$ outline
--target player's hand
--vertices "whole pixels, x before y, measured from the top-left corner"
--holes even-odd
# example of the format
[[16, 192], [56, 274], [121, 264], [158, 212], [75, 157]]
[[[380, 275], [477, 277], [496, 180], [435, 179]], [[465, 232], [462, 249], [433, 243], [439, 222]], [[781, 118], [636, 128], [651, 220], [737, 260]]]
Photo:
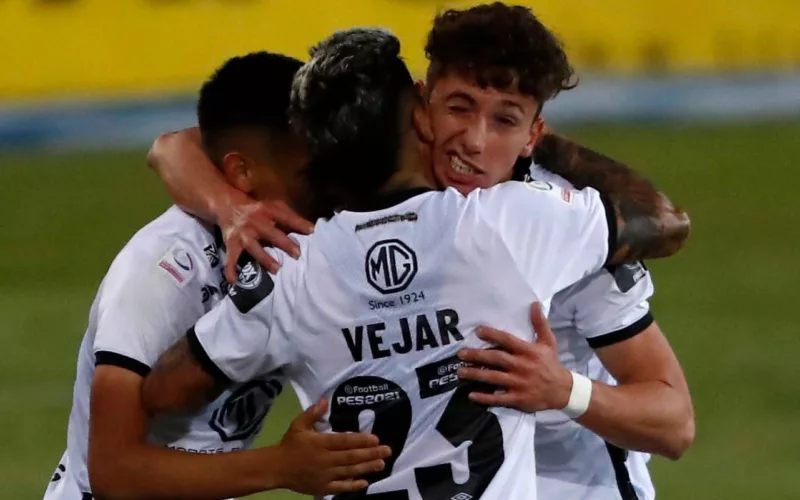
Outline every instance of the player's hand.
[[327, 401], [323, 400], [308, 409], [293, 421], [279, 446], [281, 461], [280, 487], [290, 489], [299, 493], [314, 495], [356, 491], [366, 488], [368, 484], [367, 480], [355, 478], [381, 470], [385, 467], [384, 459], [391, 455], [390, 447], [380, 445], [376, 435], [355, 433], [323, 434], [314, 430], [314, 423], [323, 417], [327, 409]]
[[242, 253], [246, 252], [268, 270], [274, 274], [279, 268], [279, 263], [264, 251], [263, 246], [273, 246], [296, 258], [300, 255], [299, 245], [286, 235], [291, 232], [306, 234], [313, 232], [313, 224], [299, 216], [282, 201], [277, 200], [258, 202], [243, 194], [240, 200], [231, 200], [216, 217], [222, 232], [226, 247], [227, 261], [225, 267], [225, 277], [231, 284], [237, 281], [237, 263]]
[[478, 338], [495, 345], [500, 349], [462, 349], [458, 354], [460, 359], [475, 365], [481, 365], [486, 368], [472, 367], [462, 367], [459, 371], [460, 378], [483, 382], [497, 386], [506, 392], [487, 393], [473, 392], [469, 397], [474, 401], [491, 406], [502, 406], [515, 408], [529, 413], [549, 409], [561, 409], [567, 405], [572, 386], [572, 378], [570, 372], [561, 365], [558, 357], [556, 339], [541, 309], [541, 305], [537, 302], [531, 307], [531, 319], [538, 339], [533, 343], [526, 342], [505, 332], [487, 327], [479, 327]]

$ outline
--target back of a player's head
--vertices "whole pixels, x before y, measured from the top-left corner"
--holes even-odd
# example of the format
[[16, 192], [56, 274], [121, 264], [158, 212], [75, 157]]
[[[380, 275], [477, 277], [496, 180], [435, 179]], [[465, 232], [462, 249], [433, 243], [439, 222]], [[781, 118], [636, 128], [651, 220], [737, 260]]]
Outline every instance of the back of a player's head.
[[289, 98], [294, 75], [303, 63], [296, 59], [282, 55], [266, 52], [258, 52], [230, 59], [219, 68], [214, 73], [202, 86], [197, 105], [197, 116], [203, 144], [207, 153], [214, 163], [221, 167], [221, 162], [236, 135], [244, 131], [263, 134], [265, 139], [272, 135], [280, 143], [281, 137], [291, 134], [288, 119]]
[[461, 10], [448, 10], [436, 16], [425, 47], [426, 55], [430, 62], [428, 73], [428, 85], [433, 86], [438, 77], [454, 74], [473, 80], [482, 88], [509, 89], [515, 85], [520, 93], [533, 97], [540, 106], [563, 90], [575, 88], [574, 73], [560, 42], [536, 17], [529, 8], [496, 2]]
[[305, 142], [311, 157], [308, 173], [311, 184], [325, 192], [340, 192], [352, 197], [366, 196], [373, 193], [387, 181], [397, 170], [406, 99], [414, 93], [414, 83], [409, 71], [400, 55], [400, 41], [386, 30], [357, 28], [335, 33], [312, 49], [310, 54], [312, 59], [297, 73], [292, 91], [290, 114], [295, 131]]

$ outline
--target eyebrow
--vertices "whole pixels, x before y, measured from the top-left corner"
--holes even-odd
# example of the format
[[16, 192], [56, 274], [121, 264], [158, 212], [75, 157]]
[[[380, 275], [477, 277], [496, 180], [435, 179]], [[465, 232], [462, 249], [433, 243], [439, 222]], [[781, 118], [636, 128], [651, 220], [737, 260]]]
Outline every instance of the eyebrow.
[[475, 104], [476, 102], [474, 98], [468, 94], [462, 91], [453, 91], [445, 97], [445, 100], [458, 99], [462, 99], [467, 101], [472, 104]]
[[[445, 101], [453, 99], [462, 99], [472, 104], [476, 104], [476, 100], [471, 96], [465, 92], [456, 90], [445, 96]], [[508, 99], [504, 99], [501, 101], [501, 105], [517, 109], [520, 113], [524, 115], [525, 111], [523, 106], [516, 102]]]
[[516, 108], [521, 113], [524, 115], [525, 113], [524, 109], [521, 105], [516, 102], [506, 99], [505, 99], [501, 101], [501, 103], [506, 106]]

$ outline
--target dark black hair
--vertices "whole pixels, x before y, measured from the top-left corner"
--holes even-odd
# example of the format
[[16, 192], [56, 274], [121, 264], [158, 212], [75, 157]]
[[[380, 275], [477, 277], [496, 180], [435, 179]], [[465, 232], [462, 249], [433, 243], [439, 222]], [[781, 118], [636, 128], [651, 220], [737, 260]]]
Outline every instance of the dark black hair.
[[520, 93], [533, 97], [540, 106], [557, 95], [560, 91], [574, 88], [577, 84], [573, 70], [559, 40], [540, 22], [529, 8], [522, 6], [513, 6], [496, 2], [461, 10], [448, 10], [436, 16], [425, 47], [425, 53], [430, 62], [428, 73], [429, 85], [436, 78], [452, 72], [474, 80], [483, 88], [490, 87], [505, 91], [515, 83]]
[[291, 120], [298, 135], [305, 140], [311, 158], [308, 171], [309, 180], [314, 188], [326, 192], [337, 192], [356, 198], [371, 195], [391, 177], [398, 168], [401, 128], [401, 109], [405, 97], [414, 91], [414, 83], [409, 70], [400, 56], [400, 40], [385, 30], [370, 28], [357, 28], [337, 32], [310, 50], [311, 60], [298, 71], [292, 91], [290, 111]]
[[216, 163], [220, 158], [220, 140], [231, 131], [240, 128], [256, 128], [268, 133], [286, 134], [290, 133], [288, 118], [289, 99], [294, 75], [303, 63], [295, 58], [268, 52], [255, 52], [243, 56], [231, 58], [218, 69], [214, 73], [202, 86], [197, 105], [197, 117], [204, 147], [209, 155]]

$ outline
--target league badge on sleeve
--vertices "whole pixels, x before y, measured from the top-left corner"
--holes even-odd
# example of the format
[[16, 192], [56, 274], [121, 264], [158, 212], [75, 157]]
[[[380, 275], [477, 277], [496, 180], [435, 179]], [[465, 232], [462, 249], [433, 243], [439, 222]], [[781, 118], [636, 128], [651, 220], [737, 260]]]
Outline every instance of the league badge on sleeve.
[[248, 260], [245, 264], [239, 267], [239, 275], [237, 281], [230, 289], [228, 294], [234, 304], [241, 313], [246, 313], [270, 294], [274, 288], [274, 282], [268, 273], [262, 269], [260, 265], [253, 260]]
[[190, 253], [181, 242], [176, 242], [171, 246], [159, 260], [157, 265], [171, 277], [176, 283], [181, 288], [189, 282], [196, 272], [196, 267], [193, 259]]

